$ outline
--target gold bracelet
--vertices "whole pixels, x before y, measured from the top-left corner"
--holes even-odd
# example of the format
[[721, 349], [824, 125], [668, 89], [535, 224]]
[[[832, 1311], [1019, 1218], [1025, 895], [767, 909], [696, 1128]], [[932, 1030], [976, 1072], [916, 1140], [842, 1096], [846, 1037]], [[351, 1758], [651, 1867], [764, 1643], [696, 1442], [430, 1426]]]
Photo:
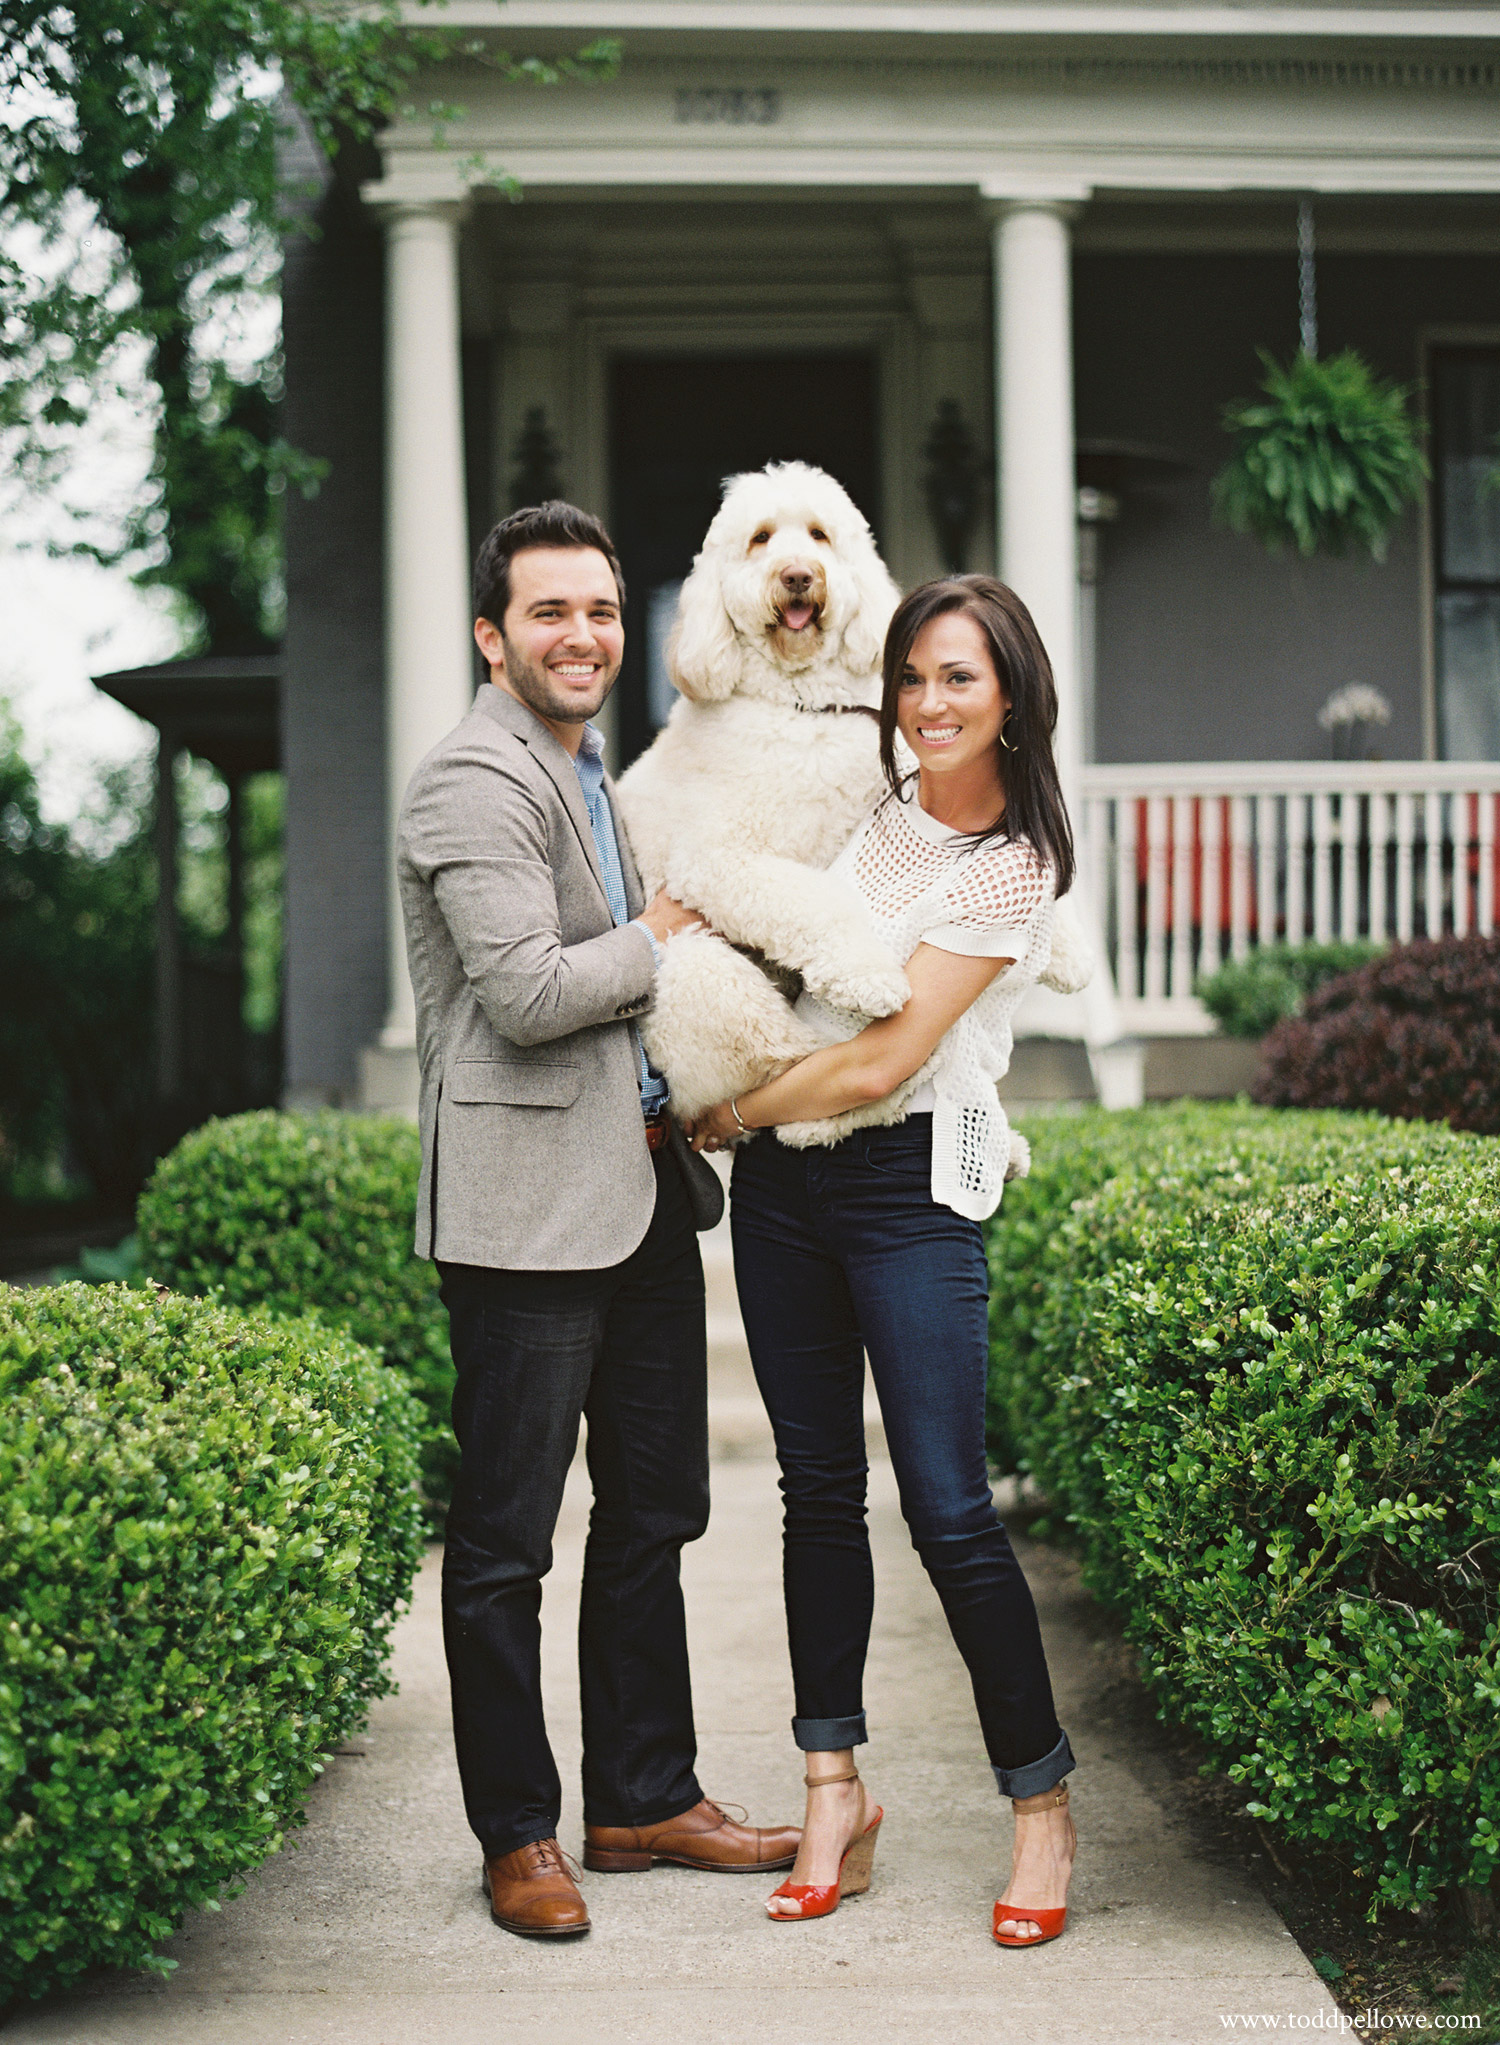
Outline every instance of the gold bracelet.
[[730, 1100], [731, 1111], [740, 1133], [746, 1136], [752, 1133], [741, 1117], [735, 1098]]

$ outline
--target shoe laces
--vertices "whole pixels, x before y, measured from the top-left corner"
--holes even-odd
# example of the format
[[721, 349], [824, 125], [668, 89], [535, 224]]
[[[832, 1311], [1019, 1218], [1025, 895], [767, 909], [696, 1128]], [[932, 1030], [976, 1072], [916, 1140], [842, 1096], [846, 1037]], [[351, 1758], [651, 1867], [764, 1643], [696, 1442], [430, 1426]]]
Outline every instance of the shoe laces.
[[[748, 1825], [749, 1815], [747, 1808], [737, 1803], [721, 1804], [716, 1800], [704, 1798], [710, 1807], [724, 1821]], [[732, 1813], [739, 1813], [736, 1819]]]
[[562, 1849], [558, 1841], [554, 1838], [531, 1842], [527, 1849], [529, 1872], [541, 1873], [549, 1870], [564, 1873], [577, 1883], [581, 1878], [582, 1870], [576, 1860]]

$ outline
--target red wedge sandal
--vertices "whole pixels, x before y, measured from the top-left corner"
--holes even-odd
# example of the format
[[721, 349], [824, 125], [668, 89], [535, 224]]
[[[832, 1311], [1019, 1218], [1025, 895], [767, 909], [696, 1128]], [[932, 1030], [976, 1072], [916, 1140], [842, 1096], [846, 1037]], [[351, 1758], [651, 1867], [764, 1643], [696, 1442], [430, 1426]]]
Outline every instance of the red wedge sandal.
[[[837, 1880], [831, 1884], [797, 1884], [787, 1881], [772, 1892], [773, 1897], [785, 1897], [796, 1901], [801, 1907], [796, 1915], [776, 1912], [767, 1903], [767, 1913], [774, 1921], [792, 1923], [832, 1914], [845, 1898], [864, 1893], [870, 1888], [874, 1854], [884, 1810], [877, 1805], [874, 1818], [843, 1852]], [[852, 1768], [842, 1774], [816, 1777], [804, 1776], [808, 1788], [846, 1781], [859, 1781], [858, 1770]]]
[[[994, 1906], [992, 1934], [996, 1944], [1017, 1949], [1042, 1945], [1058, 1938], [1065, 1928], [1068, 1914], [1067, 1906], [1047, 1908], [997, 1901]], [[1013, 1810], [1022, 1815], [1058, 1807], [1066, 1809], [1068, 1804], [1068, 1787], [1064, 1784], [1035, 1797], [1013, 1800]], [[1003, 1922], [1037, 1924], [1036, 1936], [1027, 1936], [1014, 1932], [1004, 1932], [999, 1928]], [[1077, 1841], [1076, 1830], [1069, 1815], [1069, 1827], [1075, 1853]]]

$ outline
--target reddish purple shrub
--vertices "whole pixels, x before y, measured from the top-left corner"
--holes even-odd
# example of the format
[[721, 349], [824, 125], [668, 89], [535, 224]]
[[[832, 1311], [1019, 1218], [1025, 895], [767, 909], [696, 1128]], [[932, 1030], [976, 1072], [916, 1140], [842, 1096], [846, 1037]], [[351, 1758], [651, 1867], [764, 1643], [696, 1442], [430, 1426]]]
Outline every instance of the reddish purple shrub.
[[1373, 1110], [1397, 1118], [1445, 1122], [1456, 1129], [1500, 1134], [1500, 938], [1444, 938], [1397, 946], [1362, 968], [1326, 982], [1296, 1015], [1279, 1022], [1266, 1036], [1252, 1097], [1262, 1105]]

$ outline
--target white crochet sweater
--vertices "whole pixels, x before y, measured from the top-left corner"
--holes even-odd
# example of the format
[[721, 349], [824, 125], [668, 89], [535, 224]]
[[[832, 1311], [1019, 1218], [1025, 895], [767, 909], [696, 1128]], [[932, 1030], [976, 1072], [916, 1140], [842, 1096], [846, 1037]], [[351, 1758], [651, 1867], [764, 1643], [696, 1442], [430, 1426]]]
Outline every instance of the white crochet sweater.
[[[1056, 908], [1052, 872], [1025, 838], [989, 840], [979, 845], [929, 816], [917, 803], [914, 779], [899, 798], [884, 797], [829, 869], [847, 880], [860, 896], [880, 937], [904, 964], [921, 942], [969, 956], [1014, 958], [945, 1034], [921, 1070], [857, 1122], [890, 1123], [929, 1109], [934, 1115], [931, 1189], [934, 1200], [979, 1221], [999, 1206], [1010, 1158], [1010, 1132], [996, 1089], [1010, 1063], [1013, 1015], [1023, 993], [1049, 965]], [[866, 1020], [833, 1011], [804, 994], [796, 1011], [825, 1043], [846, 1041]], [[777, 1134], [794, 1145], [835, 1140], [846, 1117], [836, 1123], [782, 1127]]]

